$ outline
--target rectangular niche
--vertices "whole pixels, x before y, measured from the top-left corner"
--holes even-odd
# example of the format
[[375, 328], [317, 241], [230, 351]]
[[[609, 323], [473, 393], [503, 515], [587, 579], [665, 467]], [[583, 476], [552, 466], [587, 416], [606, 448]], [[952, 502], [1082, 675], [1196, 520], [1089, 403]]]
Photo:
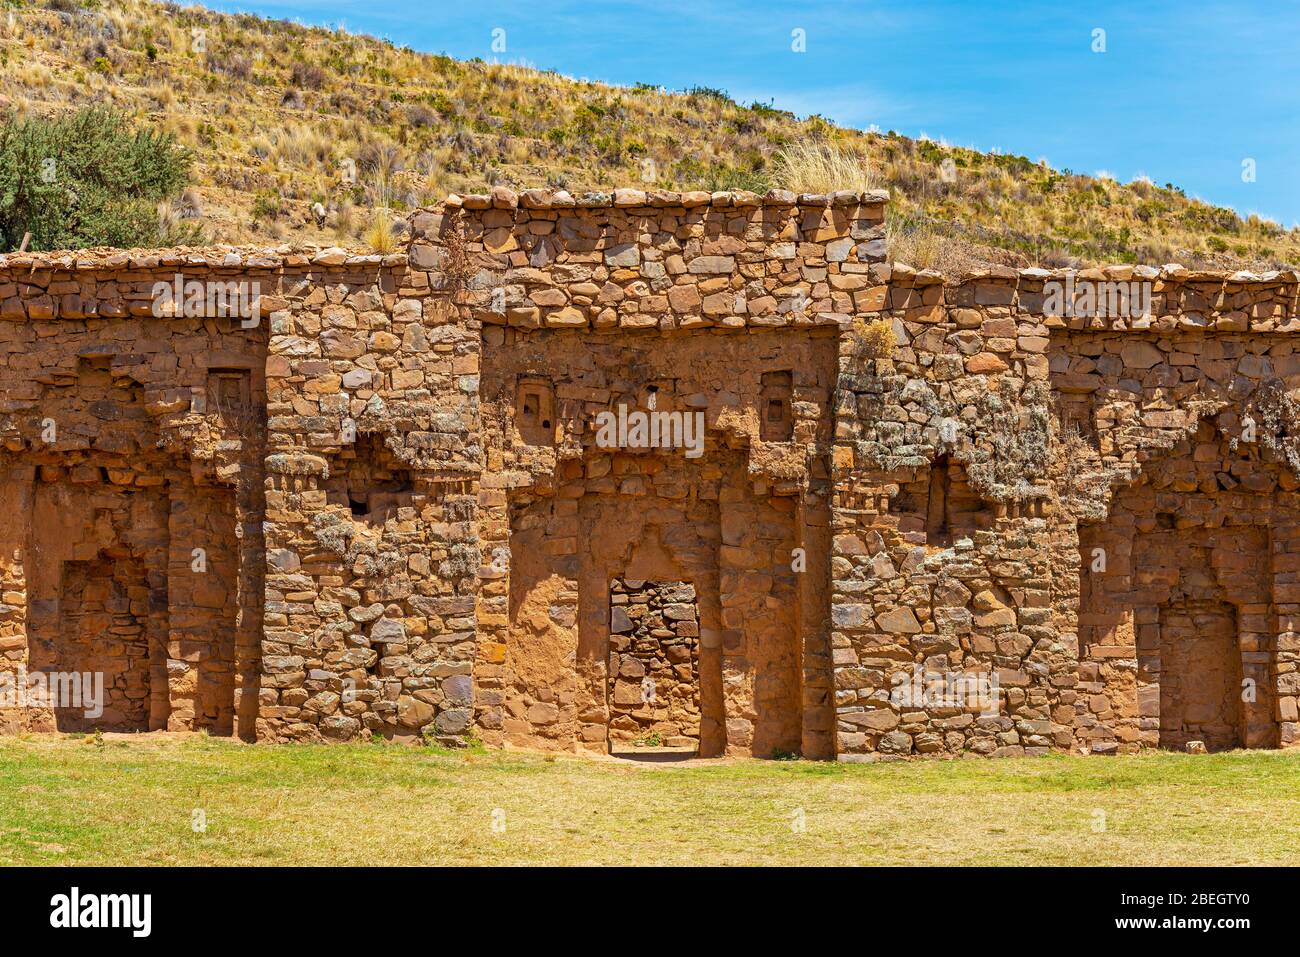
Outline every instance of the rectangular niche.
[[362, 432], [357, 434], [355, 443], [340, 454], [338, 466], [328, 480], [327, 497], [330, 504], [348, 505], [354, 519], [381, 526], [402, 506], [411, 504], [414, 486], [411, 474], [386, 445], [384, 436], [378, 433]]
[[911, 542], [934, 548], [947, 548], [956, 540], [993, 527], [995, 512], [970, 486], [965, 466], [940, 453], [926, 470], [916, 472], [912, 481], [899, 483], [899, 491], [888, 504], [889, 513], [897, 517], [899, 531]]
[[210, 410], [215, 413], [227, 424], [234, 424], [240, 421], [247, 413], [251, 405], [251, 369], [232, 369], [210, 368], [208, 372], [208, 400]]
[[1095, 450], [1099, 448], [1099, 438], [1093, 401], [1090, 395], [1063, 394], [1058, 395], [1058, 420], [1062, 439], [1068, 443], [1073, 435]]
[[553, 446], [555, 442], [556, 427], [554, 390], [549, 380], [539, 376], [524, 376], [519, 378], [515, 414], [516, 428], [525, 444], [537, 446]]
[[761, 374], [760, 408], [760, 439], [764, 441], [777, 442], [787, 442], [792, 440], [794, 427], [792, 404], [792, 373], [788, 371], [775, 371]]
[[698, 751], [700, 730], [699, 643], [699, 616], [694, 586], [686, 582], [658, 582], [616, 578], [610, 585], [610, 619], [608, 693], [610, 750], [628, 750], [648, 746]]

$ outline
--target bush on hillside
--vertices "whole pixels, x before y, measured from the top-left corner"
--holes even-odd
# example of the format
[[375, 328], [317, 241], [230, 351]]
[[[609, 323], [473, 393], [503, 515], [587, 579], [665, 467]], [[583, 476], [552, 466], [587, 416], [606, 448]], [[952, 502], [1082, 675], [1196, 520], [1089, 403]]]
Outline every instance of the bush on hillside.
[[94, 246], [145, 247], [186, 244], [199, 241], [200, 227], [159, 215], [159, 207], [177, 197], [188, 183], [192, 154], [177, 145], [172, 135], [149, 129], [132, 129], [124, 115], [98, 106], [57, 117], [24, 117], [11, 113], [0, 119], [0, 250], [17, 250], [26, 232], [32, 233], [29, 250], [77, 249]]

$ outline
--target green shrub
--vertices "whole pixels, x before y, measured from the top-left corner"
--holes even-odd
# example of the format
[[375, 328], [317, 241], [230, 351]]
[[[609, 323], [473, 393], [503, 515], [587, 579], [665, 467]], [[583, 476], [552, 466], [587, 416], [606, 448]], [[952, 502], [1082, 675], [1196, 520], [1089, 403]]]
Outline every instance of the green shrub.
[[734, 105], [731, 96], [722, 89], [698, 85], [690, 88], [686, 91], [687, 95], [698, 99], [715, 100], [724, 104]]
[[18, 248], [26, 232], [32, 233], [29, 250], [75, 249], [96, 246], [130, 247], [175, 245], [197, 241], [199, 226], [178, 223], [159, 216], [158, 205], [176, 197], [187, 184], [192, 159], [189, 152], [177, 146], [172, 135], [148, 129], [133, 130], [123, 115], [99, 106], [58, 117], [21, 117], [11, 112], [0, 120], [0, 245], [5, 251]]

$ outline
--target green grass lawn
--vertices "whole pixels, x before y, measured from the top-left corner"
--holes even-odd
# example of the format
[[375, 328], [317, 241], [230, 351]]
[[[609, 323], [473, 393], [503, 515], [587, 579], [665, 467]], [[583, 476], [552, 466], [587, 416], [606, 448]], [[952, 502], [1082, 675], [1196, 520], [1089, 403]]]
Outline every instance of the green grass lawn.
[[[1243, 752], [1203, 756], [1161, 753], [1132, 757], [1076, 757], [912, 762], [876, 765], [743, 761], [671, 766], [505, 752], [452, 753], [397, 745], [253, 746], [201, 737], [109, 736], [103, 740], [42, 737], [0, 739], [0, 863], [7, 864], [769, 864], [1300, 864], [1300, 752]], [[196, 808], [206, 815], [206, 831], [193, 829]]]

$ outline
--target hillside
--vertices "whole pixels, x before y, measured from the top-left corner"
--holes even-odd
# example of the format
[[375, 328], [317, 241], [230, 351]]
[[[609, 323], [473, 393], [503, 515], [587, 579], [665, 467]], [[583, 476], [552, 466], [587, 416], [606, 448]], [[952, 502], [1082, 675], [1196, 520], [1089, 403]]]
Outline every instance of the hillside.
[[755, 104], [737, 104], [717, 89], [670, 93], [651, 87], [618, 87], [574, 80], [552, 72], [418, 53], [375, 38], [150, 1], [0, 0], [0, 108], [43, 114], [101, 102], [126, 111], [135, 119], [173, 131], [195, 154], [194, 187], [168, 215], [199, 220], [211, 242], [270, 242], [288, 238], [384, 249], [400, 241], [392, 229], [406, 210], [454, 192], [481, 191], [491, 185], [564, 187], [573, 192], [648, 182], [666, 189], [787, 188], [804, 191], [881, 186], [891, 189], [891, 252], [901, 260], [956, 269], [981, 261], [1054, 266], [1102, 262], [1180, 262], [1190, 266], [1269, 268], [1300, 262], [1300, 232], [1189, 198], [1175, 187], [1090, 178], [1015, 156], [983, 153], [887, 133], [862, 133]]

